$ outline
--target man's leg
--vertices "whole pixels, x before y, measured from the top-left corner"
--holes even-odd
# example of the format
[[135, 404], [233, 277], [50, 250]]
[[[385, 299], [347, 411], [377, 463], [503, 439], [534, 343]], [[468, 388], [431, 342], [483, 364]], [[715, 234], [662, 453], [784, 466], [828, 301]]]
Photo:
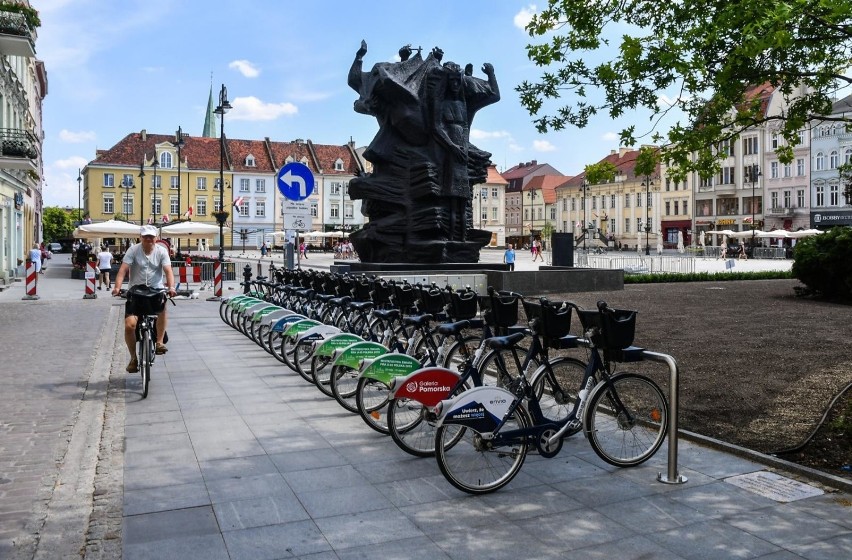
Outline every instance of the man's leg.
[[125, 342], [131, 357], [132, 358], [136, 358], [136, 340], [135, 331], [137, 323], [137, 317], [134, 315], [127, 315], [125, 318]]
[[165, 308], [157, 316], [157, 341], [156, 341], [158, 345], [164, 344], [164, 337], [166, 332], [167, 324], [167, 314]]

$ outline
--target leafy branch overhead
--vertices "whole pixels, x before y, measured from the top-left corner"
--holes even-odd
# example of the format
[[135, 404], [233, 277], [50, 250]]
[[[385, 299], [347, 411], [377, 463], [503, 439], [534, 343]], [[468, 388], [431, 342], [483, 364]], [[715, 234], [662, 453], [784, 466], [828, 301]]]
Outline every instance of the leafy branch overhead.
[[[547, 42], [527, 46], [528, 58], [545, 71], [537, 82], [524, 82], [515, 88], [540, 133], [572, 126], [583, 128], [600, 112], [615, 120], [639, 111], [652, 113], [649, 129], [638, 132], [633, 124], [620, 132], [620, 143], [625, 146], [635, 145], [639, 137], [650, 136], [655, 143], [675, 144], [662, 152], [663, 159], [684, 173], [695, 169], [708, 176], [718, 165], [713, 148], [726, 139], [734, 139], [746, 128], [765, 123], [777, 128], [790, 146], [798, 144], [798, 131], [811, 121], [829, 113], [836, 89], [852, 83], [846, 74], [852, 64], [852, 0], [786, 0], [775, 2], [755, 2], [744, 0], [682, 0], [675, 2], [632, 0], [589, 2], [585, 0], [550, 0], [546, 9], [533, 17], [527, 28], [532, 38], [545, 37]], [[782, 114], [766, 114], [765, 86], [784, 97], [786, 108]], [[683, 117], [667, 131], [658, 130], [660, 120], [676, 109]], [[793, 151], [779, 150], [781, 161], [790, 161]], [[623, 33], [612, 45], [607, 38]], [[664, 95], [674, 100], [669, 104], [662, 101]], [[553, 108], [556, 99], [566, 104]]]

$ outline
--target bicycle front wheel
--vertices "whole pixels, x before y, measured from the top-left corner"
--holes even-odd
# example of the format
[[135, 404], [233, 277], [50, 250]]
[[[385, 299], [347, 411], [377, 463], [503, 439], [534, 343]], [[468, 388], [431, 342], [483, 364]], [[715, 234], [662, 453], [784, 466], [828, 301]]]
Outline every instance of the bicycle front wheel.
[[[549, 361], [549, 368], [546, 366], [538, 369], [530, 382], [538, 399], [543, 416], [548, 420], [554, 422], [562, 421], [575, 412], [578, 405], [578, 394], [581, 389], [585, 373], [586, 365], [580, 361], [573, 358], [561, 357]], [[566, 435], [572, 435], [580, 431], [579, 422], [577, 429], [567, 432]]]
[[315, 347], [313, 341], [307, 340], [302, 340], [295, 344], [293, 349], [291, 362], [293, 367], [302, 378], [310, 383], [315, 383], [310, 369], [311, 361]]
[[649, 378], [635, 373], [621, 373], [614, 376], [607, 385], [600, 386], [592, 394], [584, 414], [584, 429], [588, 440], [596, 454], [607, 463], [621, 467], [629, 467], [639, 465], [655, 454], [662, 444], [665, 437], [669, 419], [668, 404], [660, 388]]
[[[495, 491], [508, 484], [519, 472], [524, 462], [529, 447], [524, 437], [496, 445], [493, 439], [487, 439], [475, 429], [452, 424], [445, 424], [438, 428], [434, 446], [438, 465], [443, 475], [454, 487], [471, 494], [483, 494]], [[528, 428], [532, 423], [525, 409], [519, 405], [506, 421], [501, 431]]]
[[358, 409], [356, 401], [356, 396], [358, 388], [359, 374], [358, 369], [353, 368], [343, 365], [334, 365], [331, 372], [330, 383], [333, 396], [342, 407], [350, 412], [357, 413]]
[[333, 398], [334, 396], [331, 384], [331, 378], [334, 365], [332, 358], [328, 356], [313, 355], [311, 361], [310, 373], [313, 381], [321, 392], [328, 396]]
[[151, 334], [147, 331], [143, 331], [137, 354], [137, 359], [141, 376], [142, 386], [142, 398], [146, 398], [148, 394], [150, 379], [150, 373], [152, 354], [152, 347]]

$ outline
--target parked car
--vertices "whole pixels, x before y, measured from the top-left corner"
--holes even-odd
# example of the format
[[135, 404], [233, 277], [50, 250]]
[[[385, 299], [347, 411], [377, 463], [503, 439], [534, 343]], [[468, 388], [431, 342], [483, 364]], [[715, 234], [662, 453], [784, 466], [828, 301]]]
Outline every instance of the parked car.
[[60, 243], [56, 242], [52, 242], [47, 244], [47, 249], [53, 253], [58, 253], [62, 252], [62, 247]]

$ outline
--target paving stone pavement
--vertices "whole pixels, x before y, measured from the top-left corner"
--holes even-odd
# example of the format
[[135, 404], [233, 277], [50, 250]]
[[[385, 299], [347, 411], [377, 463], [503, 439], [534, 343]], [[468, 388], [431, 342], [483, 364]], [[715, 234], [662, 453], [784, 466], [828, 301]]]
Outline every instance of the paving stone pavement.
[[[392, 558], [647, 558], [851, 558], [852, 550], [852, 497], [797, 475], [781, 472], [826, 493], [786, 504], [725, 481], [734, 475], [774, 470], [756, 461], [681, 440], [679, 470], [690, 480], [681, 486], [656, 482], [657, 473], [666, 469], [666, 445], [649, 463], [633, 469], [617, 469], [600, 461], [582, 437], [571, 437], [553, 460], [530, 456], [517, 478], [504, 490], [480, 498], [466, 495], [449, 486], [432, 459], [414, 459], [343, 409], [218, 318], [218, 303], [185, 299], [170, 309], [169, 352], [155, 362], [150, 395], [141, 400], [138, 376], [124, 373], [127, 355], [117, 328], [121, 302], [106, 297], [82, 301], [82, 283], [48, 273], [36, 302], [21, 302], [22, 287], [0, 292], [0, 344], [5, 351], [0, 373], [6, 381], [0, 410], [0, 558], [306, 558], [317, 559]], [[79, 416], [87, 411], [87, 397], [102, 402], [102, 420], [91, 465], [63, 464], [80, 437], [91, 442], [92, 434], [81, 434]], [[64, 507], [56, 482], [93, 470], [88, 496], [81, 490], [77, 508]], [[57, 534], [68, 541], [62, 549], [38, 547], [56, 541]], [[112, 347], [106, 358], [98, 349]]]

